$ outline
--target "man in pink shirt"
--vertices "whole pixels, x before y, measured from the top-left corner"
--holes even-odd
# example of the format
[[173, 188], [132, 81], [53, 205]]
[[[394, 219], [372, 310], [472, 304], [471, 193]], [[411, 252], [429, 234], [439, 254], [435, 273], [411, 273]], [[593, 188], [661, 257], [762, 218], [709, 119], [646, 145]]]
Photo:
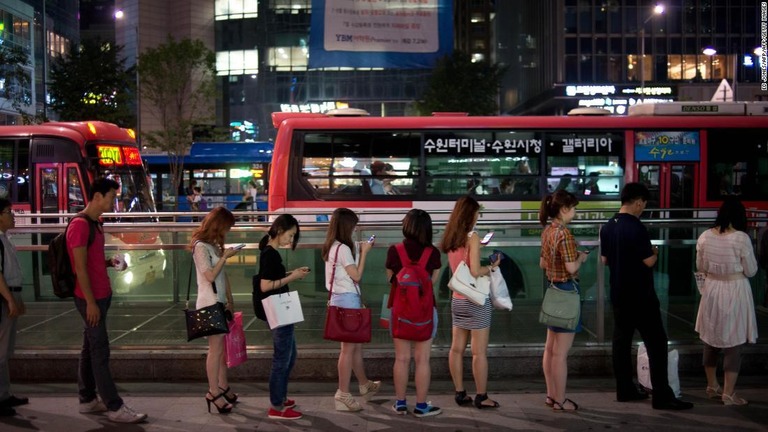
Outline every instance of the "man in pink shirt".
[[[73, 219], [66, 232], [66, 242], [73, 270], [76, 276], [75, 305], [84, 320], [83, 344], [79, 362], [78, 381], [80, 406], [79, 413], [97, 413], [106, 411], [109, 420], [118, 423], [136, 423], [146, 420], [146, 414], [136, 412], [124, 403], [117, 391], [109, 366], [110, 348], [106, 325], [106, 315], [111, 303], [112, 293], [107, 267], [115, 267], [119, 270], [125, 270], [124, 259], [105, 259], [105, 239], [103, 229], [99, 219], [103, 213], [112, 212], [120, 185], [116, 181], [106, 178], [99, 178], [92, 183], [89, 195], [89, 202], [83, 213], [85, 217]], [[95, 231], [92, 242], [88, 243], [92, 226]]]

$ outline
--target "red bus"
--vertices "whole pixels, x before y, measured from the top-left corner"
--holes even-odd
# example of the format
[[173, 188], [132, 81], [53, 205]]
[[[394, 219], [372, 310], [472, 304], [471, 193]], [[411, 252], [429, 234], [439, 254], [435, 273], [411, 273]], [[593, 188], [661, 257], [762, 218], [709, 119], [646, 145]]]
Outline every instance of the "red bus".
[[[718, 206], [725, 195], [739, 195], [747, 207], [766, 209], [768, 192], [768, 103], [695, 102], [637, 106], [630, 116], [471, 117], [467, 116], [403, 117], [335, 117], [321, 114], [273, 113], [273, 123], [278, 129], [275, 142], [268, 200], [269, 212], [314, 211], [326, 215], [339, 206], [362, 210], [407, 209], [414, 208], [450, 210], [456, 198], [467, 193], [476, 195], [487, 209], [537, 209], [542, 196], [561, 187], [578, 195], [581, 209], [615, 207], [624, 182], [641, 181], [648, 185], [654, 197], [648, 208], [705, 208]], [[384, 164], [385, 171], [373, 172]]]
[[[22, 215], [28, 213], [75, 213], [83, 209], [87, 203], [89, 186], [96, 177], [108, 177], [118, 182], [121, 186], [115, 207], [115, 213], [142, 212], [156, 212], [148, 176], [143, 164], [133, 131], [108, 123], [93, 121], [89, 122], [54, 122], [38, 125], [0, 126], [0, 197], [9, 199], [17, 216], [17, 227], [34, 222]], [[157, 252], [136, 251], [125, 253], [130, 269], [113, 278], [113, 287], [117, 293], [127, 293], [133, 287], [152, 281], [157, 277], [162, 277], [166, 264], [164, 253], [159, 247]], [[109, 245], [139, 244], [161, 245], [159, 237], [153, 234], [120, 234], [106, 237]], [[36, 286], [36, 293], [44, 297], [51, 293], [43, 257], [34, 254], [31, 262], [39, 276], [40, 286]], [[44, 243], [48, 239], [22, 236], [18, 242], [32, 244], [38, 241]], [[62, 222], [59, 218], [43, 218], [42, 222]]]

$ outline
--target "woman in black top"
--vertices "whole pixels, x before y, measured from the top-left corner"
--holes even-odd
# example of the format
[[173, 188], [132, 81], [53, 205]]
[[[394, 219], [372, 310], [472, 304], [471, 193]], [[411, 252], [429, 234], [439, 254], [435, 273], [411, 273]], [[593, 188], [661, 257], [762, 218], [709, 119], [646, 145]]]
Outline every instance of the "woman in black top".
[[[282, 258], [277, 249], [281, 247], [289, 247], [294, 250], [299, 240], [299, 225], [297, 220], [289, 214], [282, 214], [273, 223], [267, 235], [262, 238], [259, 245], [261, 251], [259, 262], [260, 287], [262, 292], [268, 295], [284, 293], [288, 292], [288, 283], [295, 280], [302, 279], [309, 273], [309, 267], [303, 267], [287, 272], [282, 262]], [[287, 398], [288, 378], [294, 366], [296, 357], [296, 344], [293, 324], [271, 330], [274, 350], [269, 385], [271, 407], [268, 411], [268, 418], [294, 420], [302, 417], [301, 413], [294, 410], [295, 402]]]

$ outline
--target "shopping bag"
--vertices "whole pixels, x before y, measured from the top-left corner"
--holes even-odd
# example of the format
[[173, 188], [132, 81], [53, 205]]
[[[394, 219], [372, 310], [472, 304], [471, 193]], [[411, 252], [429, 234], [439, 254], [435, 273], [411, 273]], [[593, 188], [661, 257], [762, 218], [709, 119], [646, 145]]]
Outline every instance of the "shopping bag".
[[[650, 374], [649, 360], [646, 348], [644, 343], [640, 343], [638, 348], [637, 359], [637, 372], [639, 384], [649, 391], [653, 390], [652, 389]], [[677, 350], [673, 350], [668, 353], [668, 378], [669, 384], [676, 398], [681, 397], [681, 391], [678, 370], [679, 354]]]
[[389, 294], [384, 294], [382, 301], [380, 318], [379, 322], [379, 326], [384, 329], [388, 329], [390, 326], [391, 310], [388, 306], [389, 300]]
[[369, 308], [364, 307], [359, 309], [355, 308], [346, 308], [334, 306], [329, 306], [327, 310], [324, 332], [324, 339], [341, 342], [356, 343], [366, 343], [371, 341], [371, 312]]
[[513, 305], [507, 286], [506, 282], [500, 270], [491, 271], [490, 280], [490, 295], [493, 306], [497, 309], [510, 311], [513, 309]]
[[299, 296], [297, 291], [291, 291], [286, 293], [272, 295], [263, 299], [262, 302], [270, 329], [274, 329], [288, 325], [303, 322], [304, 318]]
[[490, 279], [486, 277], [474, 278], [471, 273], [468, 266], [465, 261], [461, 261], [454, 272], [448, 284], [449, 288], [476, 304], [480, 305], [484, 305], [485, 301], [488, 297], [490, 292]]
[[247, 359], [246, 343], [242, 319], [242, 312], [234, 312], [232, 320], [228, 321], [229, 333], [225, 335], [226, 362], [229, 369], [245, 362]]
[[223, 303], [217, 302], [215, 304], [194, 310], [184, 309], [188, 337], [188, 341], [201, 337], [225, 333], [229, 332], [225, 314], [225, 308]]

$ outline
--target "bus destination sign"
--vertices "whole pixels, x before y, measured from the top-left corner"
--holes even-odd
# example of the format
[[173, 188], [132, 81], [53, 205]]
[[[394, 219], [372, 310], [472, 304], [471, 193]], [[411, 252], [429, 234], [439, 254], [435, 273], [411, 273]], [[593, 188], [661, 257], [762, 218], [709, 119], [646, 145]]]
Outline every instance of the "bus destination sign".
[[99, 163], [102, 165], [113, 165], [111, 164], [119, 165], [123, 164], [122, 154], [119, 146], [97, 145], [97, 151], [99, 159]]

